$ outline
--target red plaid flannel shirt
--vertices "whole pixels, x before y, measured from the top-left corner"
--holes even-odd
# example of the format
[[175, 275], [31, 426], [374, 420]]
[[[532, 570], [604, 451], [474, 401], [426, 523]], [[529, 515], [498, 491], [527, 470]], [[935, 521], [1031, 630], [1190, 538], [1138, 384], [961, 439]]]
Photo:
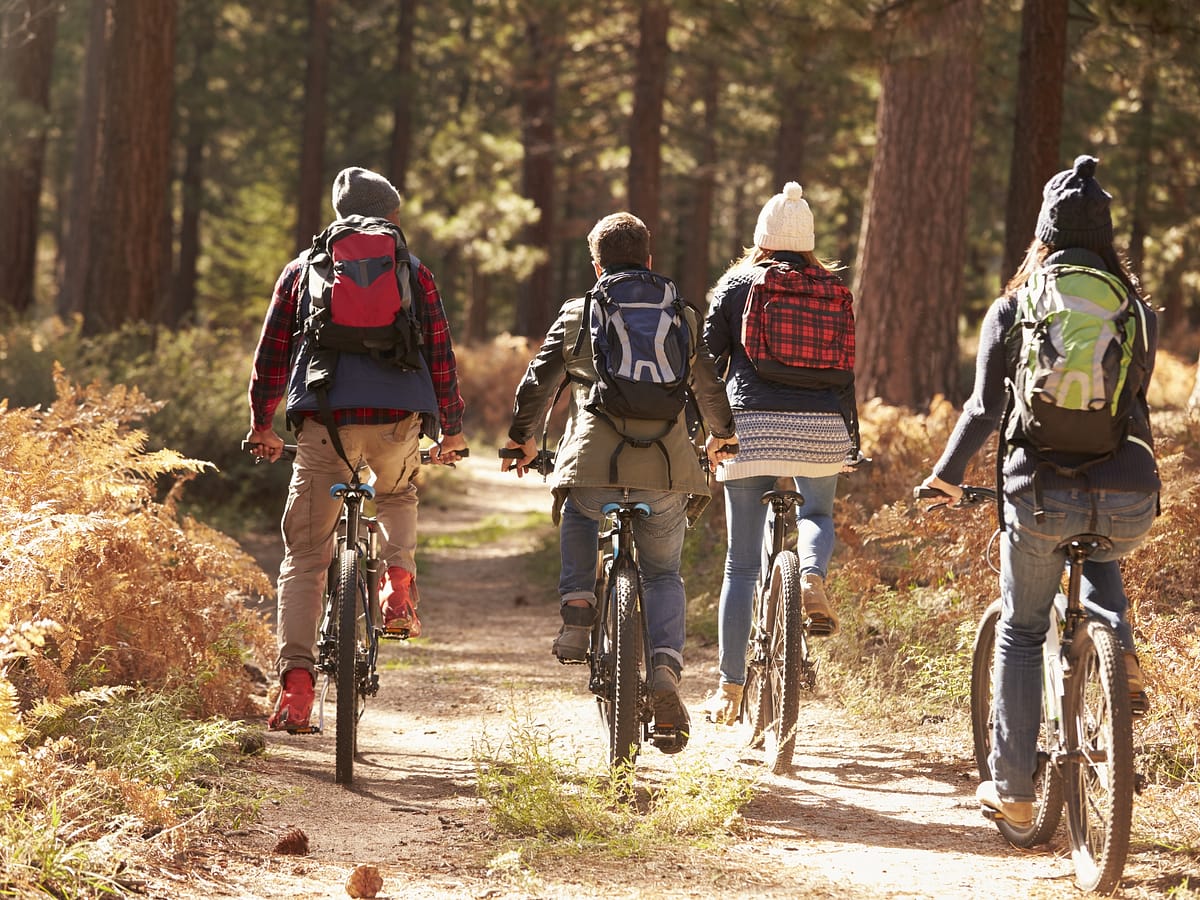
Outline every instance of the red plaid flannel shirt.
[[[252, 428], [260, 431], [271, 427], [276, 409], [286, 394], [294, 350], [293, 342], [300, 329], [297, 320], [301, 290], [299, 277], [303, 270], [303, 261], [297, 258], [286, 266], [277, 280], [255, 354], [249, 388]], [[430, 269], [421, 264], [416, 274], [422, 289], [422, 324], [432, 380], [438, 401], [441, 430], [446, 435], [461, 433], [464, 403], [459, 392], [455, 360], [449, 326], [437, 287]], [[410, 414], [404, 410], [355, 408], [333, 410], [336, 424], [383, 424], [400, 420]]]

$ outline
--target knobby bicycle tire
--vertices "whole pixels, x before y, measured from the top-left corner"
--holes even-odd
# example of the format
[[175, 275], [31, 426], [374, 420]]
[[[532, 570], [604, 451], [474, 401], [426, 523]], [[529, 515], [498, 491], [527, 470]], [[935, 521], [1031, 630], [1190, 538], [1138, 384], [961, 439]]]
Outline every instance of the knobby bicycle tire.
[[1121, 646], [1110, 626], [1091, 620], [1077, 629], [1070, 652], [1071, 672], [1065, 698], [1065, 731], [1068, 751], [1064, 771], [1069, 829], [1077, 884], [1082, 890], [1109, 893], [1118, 887], [1128, 852], [1135, 778], [1133, 760], [1132, 723], [1126, 670]]
[[756, 750], [762, 749], [764, 740], [764, 729], [769, 718], [770, 703], [769, 685], [765, 676], [766, 662], [764, 649], [769, 626], [766, 620], [766, 586], [761, 582], [755, 586], [752, 609], [751, 633], [747, 651], [747, 666], [740, 711], [743, 718], [750, 726], [749, 746]]
[[[1043, 708], [1042, 724], [1038, 740], [1038, 769], [1034, 779], [1035, 793], [1033, 821], [1028, 828], [1018, 828], [1003, 820], [997, 820], [996, 825], [1004, 837], [1015, 846], [1026, 848], [1045, 843], [1053, 836], [1062, 818], [1063, 802], [1062, 775], [1050, 761], [1050, 752], [1058, 742], [1057, 728], [1053, 722], [1054, 717]], [[1001, 612], [1001, 600], [996, 600], [984, 611], [974, 641], [972, 659], [971, 692], [971, 710], [975, 757], [981, 781], [991, 780], [989, 756], [992, 744], [993, 700], [992, 674], [995, 654], [996, 628]]]
[[335, 587], [338, 622], [337, 636], [335, 773], [335, 781], [340, 784], [352, 784], [354, 759], [357, 748], [358, 705], [356, 669], [358, 645], [358, 555], [355, 549], [341, 549], [338, 561], [338, 579]]
[[642, 631], [639, 619], [638, 598], [638, 573], [630, 560], [619, 560], [614, 565], [611, 575], [612, 595], [609, 602], [609, 611], [613, 628], [614, 671], [613, 676], [613, 702], [610, 720], [610, 765], [632, 765], [640, 748], [641, 729], [640, 688], [641, 683]]
[[770, 707], [764, 732], [765, 763], [774, 774], [782, 774], [790, 768], [795, 746], [802, 673], [801, 661], [803, 620], [798, 561], [793, 551], [783, 551], [776, 556], [772, 568], [767, 597], [769, 625], [767, 663], [764, 673]]

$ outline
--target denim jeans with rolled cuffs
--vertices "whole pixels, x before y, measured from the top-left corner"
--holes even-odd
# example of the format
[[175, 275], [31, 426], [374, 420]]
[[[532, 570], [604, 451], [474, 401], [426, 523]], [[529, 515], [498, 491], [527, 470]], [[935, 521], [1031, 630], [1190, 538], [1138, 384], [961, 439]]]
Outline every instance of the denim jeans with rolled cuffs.
[[[686, 525], [685, 514], [687, 495], [676, 492], [629, 490], [628, 502], [644, 502], [650, 506], [651, 516], [632, 520], [643, 586], [644, 613], [654, 654], [666, 654], [682, 665], [685, 634], [685, 594], [680, 572], [680, 560]], [[573, 487], [563, 507], [560, 530], [561, 568], [559, 589], [562, 603], [576, 598], [595, 604], [597, 546], [603, 505], [626, 499], [622, 489]]]
[[[719, 622], [721, 654], [719, 664], [722, 683], [744, 684], [746, 675], [746, 648], [752, 628], [753, 595], [760, 568], [762, 539], [768, 508], [761, 500], [763, 493], [776, 487], [777, 478], [767, 475], [724, 481], [728, 542], [723, 585], [719, 608]], [[825, 577], [835, 542], [833, 511], [838, 475], [813, 478], [795, 477], [795, 488], [805, 499], [804, 505], [797, 508], [797, 553], [801, 573], [810, 572]]]
[[1096, 533], [1110, 538], [1113, 550], [1094, 554], [1085, 565], [1082, 592], [1088, 613], [1113, 625], [1124, 649], [1133, 650], [1132, 633], [1126, 618], [1128, 600], [1122, 587], [1118, 561], [1143, 542], [1156, 516], [1157, 498], [1154, 493], [1047, 489], [1044, 493], [1044, 516], [1036, 519], [1031, 492], [1004, 498], [1005, 529], [1001, 540], [1001, 593], [1003, 606], [996, 637], [997, 658], [994, 675], [993, 742], [989, 762], [1000, 796], [1008, 800], [1033, 801], [1037, 735], [1040, 729], [1042, 652], [1052, 601], [1060, 589], [1065, 563], [1064, 553], [1054, 549], [1065, 539], [1081, 533]]

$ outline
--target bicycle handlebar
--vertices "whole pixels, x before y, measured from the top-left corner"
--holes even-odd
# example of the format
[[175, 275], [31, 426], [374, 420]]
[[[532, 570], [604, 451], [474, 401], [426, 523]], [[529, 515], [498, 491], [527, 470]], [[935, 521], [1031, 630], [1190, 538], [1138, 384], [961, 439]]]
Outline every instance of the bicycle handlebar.
[[[555, 461], [555, 452], [550, 450], [539, 450], [529, 465], [524, 467], [546, 477], [554, 469]], [[525, 458], [525, 452], [522, 448], [500, 448], [497, 456], [501, 459], [515, 460], [519, 461]]]
[[962, 508], [972, 506], [982, 501], [995, 501], [997, 492], [991, 488], [979, 486], [961, 485], [962, 495], [957, 501], [952, 500], [950, 496], [943, 491], [937, 488], [921, 485], [913, 488], [913, 496], [915, 500], [931, 499], [942, 501], [929, 508], [934, 509], [943, 507]]
[[[283, 444], [280, 458], [294, 459], [297, 452], [297, 444]], [[263, 444], [246, 440], [241, 440], [241, 450], [249, 452]], [[430, 464], [432, 460], [432, 453], [430, 449], [421, 449], [420, 455], [421, 464]], [[463, 448], [454, 452], [461, 458], [469, 457], [470, 453], [469, 448]], [[256, 464], [262, 461], [262, 456], [255, 459]]]

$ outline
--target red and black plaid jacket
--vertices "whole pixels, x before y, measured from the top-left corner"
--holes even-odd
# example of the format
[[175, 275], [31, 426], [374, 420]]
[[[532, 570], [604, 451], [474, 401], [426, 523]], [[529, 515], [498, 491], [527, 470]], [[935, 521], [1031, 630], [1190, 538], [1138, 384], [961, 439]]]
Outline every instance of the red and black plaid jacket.
[[[303, 259], [297, 258], [286, 266], [277, 280], [255, 354], [249, 388], [252, 428], [260, 431], [271, 427], [276, 410], [286, 394], [295, 348], [293, 343], [300, 330], [297, 321], [301, 291], [300, 276], [304, 268]], [[422, 289], [420, 300], [423, 304], [421, 319], [432, 381], [438, 402], [441, 431], [448, 435], [461, 433], [464, 403], [459, 392], [455, 358], [446, 314], [432, 272], [423, 264], [417, 268], [417, 277]], [[333, 410], [336, 424], [384, 424], [405, 418], [410, 412], [402, 410], [363, 408]]]

